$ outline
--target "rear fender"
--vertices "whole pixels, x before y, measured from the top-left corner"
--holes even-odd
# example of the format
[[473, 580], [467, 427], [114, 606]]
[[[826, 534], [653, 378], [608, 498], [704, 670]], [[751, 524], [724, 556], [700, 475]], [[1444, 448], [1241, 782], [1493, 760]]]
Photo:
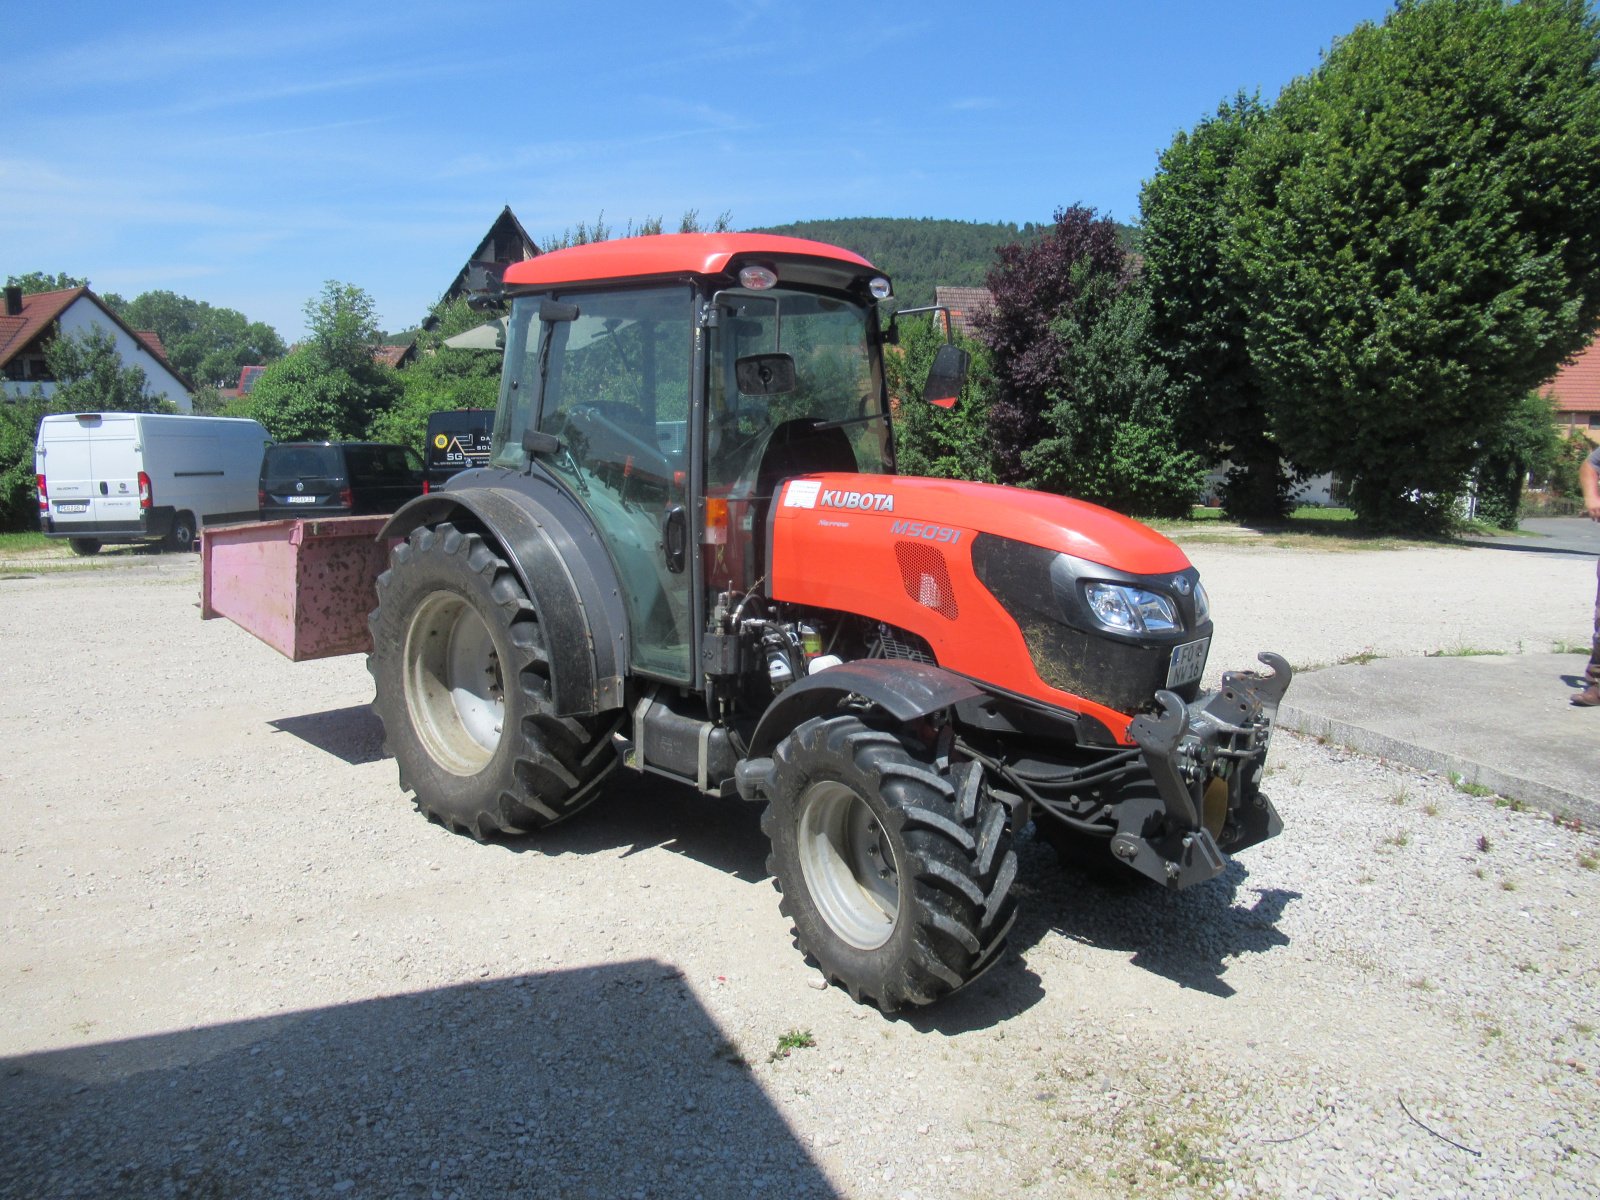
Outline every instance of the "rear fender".
[[613, 566], [585, 513], [553, 486], [540, 487], [537, 494], [502, 486], [459, 486], [410, 501], [390, 518], [379, 538], [405, 538], [416, 529], [458, 519], [464, 513], [494, 541], [528, 594], [545, 634], [551, 665], [552, 704], [558, 716], [584, 716], [619, 708], [624, 702], [623, 686], [629, 655], [627, 620]]

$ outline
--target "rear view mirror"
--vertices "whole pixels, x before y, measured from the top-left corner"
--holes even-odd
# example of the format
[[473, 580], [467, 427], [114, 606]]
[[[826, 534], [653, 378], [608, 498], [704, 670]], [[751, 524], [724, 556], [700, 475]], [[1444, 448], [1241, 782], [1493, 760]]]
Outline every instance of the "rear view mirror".
[[967, 351], [956, 345], [948, 343], [938, 348], [923, 391], [923, 401], [947, 409], [954, 409], [966, 382], [970, 365], [970, 356]]
[[745, 356], [736, 360], [735, 369], [737, 387], [740, 394], [754, 396], [765, 396], [790, 392], [796, 389], [796, 370], [793, 358], [785, 352]]

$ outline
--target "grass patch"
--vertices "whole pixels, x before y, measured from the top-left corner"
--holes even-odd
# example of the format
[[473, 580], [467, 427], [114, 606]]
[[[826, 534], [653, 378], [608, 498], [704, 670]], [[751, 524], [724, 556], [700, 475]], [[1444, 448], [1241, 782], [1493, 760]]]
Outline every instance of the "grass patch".
[[1578, 856], [1578, 864], [1583, 869], [1593, 871], [1600, 867], [1600, 859], [1593, 854], [1587, 853], [1583, 853]]
[[1395, 832], [1385, 837], [1383, 841], [1387, 844], [1397, 847], [1404, 847], [1409, 844], [1409, 832], [1403, 829]]
[[1349, 655], [1344, 656], [1336, 660], [1336, 665], [1365, 665], [1384, 656], [1382, 656], [1369, 648], [1362, 651]]
[[56, 542], [36, 530], [11, 533], [0, 533], [0, 556], [4, 556], [37, 552], [62, 543]]
[[774, 1049], [768, 1056], [768, 1061], [773, 1062], [790, 1056], [793, 1051], [799, 1049], [814, 1048], [816, 1044], [815, 1038], [809, 1030], [792, 1029], [780, 1035]]
[[1456, 647], [1427, 652], [1424, 657], [1434, 658], [1453, 657], [1500, 656], [1506, 654], [1503, 650], [1472, 647], [1463, 645]]
[[1476, 797], [1487, 797], [1496, 795], [1493, 790], [1477, 783], [1464, 780], [1460, 774], [1452, 771], [1448, 774], [1451, 786], [1456, 790], [1468, 795]]

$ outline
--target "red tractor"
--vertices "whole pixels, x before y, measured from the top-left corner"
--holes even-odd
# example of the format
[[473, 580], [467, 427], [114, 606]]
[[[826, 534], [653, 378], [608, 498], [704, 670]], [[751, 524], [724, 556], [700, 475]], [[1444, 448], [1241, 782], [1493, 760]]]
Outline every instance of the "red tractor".
[[[1231, 853], [1279, 833], [1282, 822], [1259, 787], [1273, 719], [1291, 672], [1281, 657], [1261, 654], [1268, 671], [1224, 675], [1219, 690], [1200, 690], [1212, 626], [1205, 589], [1182, 551], [1159, 533], [1092, 504], [1015, 488], [898, 476], [882, 360], [906, 314], [881, 318], [890, 283], [861, 256], [821, 243], [764, 235], [683, 234], [610, 241], [549, 253], [507, 269], [504, 369], [489, 461], [396, 512], [382, 535], [395, 542], [370, 617], [375, 703], [404, 786], [428, 816], [475, 837], [538, 831], [584, 808], [616, 767], [677, 779], [708, 795], [762, 803], [772, 871], [801, 949], [853, 997], [889, 1010], [928, 1003], [969, 983], [1000, 957], [1015, 912], [1013, 835], [1030, 821], [1059, 851], [1177, 889], [1217, 876]], [[950, 403], [966, 373], [963, 353], [942, 346], [924, 399]]]

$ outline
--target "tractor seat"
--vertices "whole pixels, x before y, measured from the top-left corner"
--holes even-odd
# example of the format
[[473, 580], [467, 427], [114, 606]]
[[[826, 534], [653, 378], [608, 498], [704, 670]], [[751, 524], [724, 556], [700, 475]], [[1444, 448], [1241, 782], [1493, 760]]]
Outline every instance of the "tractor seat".
[[755, 499], [769, 499], [782, 479], [815, 472], [856, 472], [858, 468], [855, 452], [845, 431], [840, 427], [816, 428], [821, 423], [813, 417], [784, 421], [773, 432], [763, 453], [756, 480]]

